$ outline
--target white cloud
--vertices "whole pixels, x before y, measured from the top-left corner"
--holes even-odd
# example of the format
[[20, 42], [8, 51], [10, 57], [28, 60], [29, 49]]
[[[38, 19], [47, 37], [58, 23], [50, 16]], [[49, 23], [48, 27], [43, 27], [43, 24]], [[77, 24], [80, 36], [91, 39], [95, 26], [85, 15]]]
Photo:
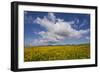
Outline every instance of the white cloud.
[[91, 39], [87, 36], [86, 39], [89, 40]]
[[83, 27], [89, 23], [85, 20], [84, 20], [80, 26], [79, 27], [79, 28]]
[[[75, 22], [73, 21], [69, 22], [63, 20], [65, 19], [55, 18], [57, 17], [53, 14], [55, 13], [48, 13], [48, 15], [43, 17], [44, 18], [37, 17], [35, 21], [34, 19], [34, 22], [45, 28], [47, 31], [43, 31], [36, 33], [40, 35], [41, 35], [43, 40], [44, 40], [42, 43], [46, 40], [47, 42], [52, 41], [56, 41], [54, 42], [66, 39], [78, 39], [82, 37], [83, 35], [88, 33], [89, 31], [89, 29], [83, 30], [77, 30], [73, 28], [72, 27], [71, 23], [72, 24]], [[77, 22], [79, 22], [78, 19]]]
[[56, 16], [52, 13], [48, 13], [48, 19], [55, 23], [56, 21]]
[[33, 45], [35, 46], [42, 45], [48, 45], [48, 41], [43, 39], [35, 39], [31, 41], [30, 46], [34, 46]]
[[75, 18], [75, 22], [78, 24], [80, 21], [78, 18]]

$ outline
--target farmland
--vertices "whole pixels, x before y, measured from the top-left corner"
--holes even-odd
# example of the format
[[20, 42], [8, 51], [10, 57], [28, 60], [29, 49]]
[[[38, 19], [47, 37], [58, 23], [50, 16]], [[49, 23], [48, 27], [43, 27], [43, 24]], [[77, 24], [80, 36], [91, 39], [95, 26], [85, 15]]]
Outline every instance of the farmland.
[[60, 46], [62, 45], [48, 46], [40, 46], [26, 47], [24, 49], [24, 60], [25, 62], [34, 61], [41, 61], [56, 60], [69, 60], [74, 59], [72, 60], [77, 59], [89, 59], [90, 57], [90, 45], [88, 44], [80, 44], [78, 45], [66, 45]]

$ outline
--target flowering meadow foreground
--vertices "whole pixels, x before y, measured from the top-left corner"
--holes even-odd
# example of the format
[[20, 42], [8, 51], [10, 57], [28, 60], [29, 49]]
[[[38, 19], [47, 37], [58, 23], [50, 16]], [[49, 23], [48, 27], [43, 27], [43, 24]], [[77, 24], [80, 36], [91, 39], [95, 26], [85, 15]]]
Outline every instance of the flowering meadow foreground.
[[47, 46], [40, 46], [26, 47], [24, 49], [24, 60], [25, 62], [36, 61], [42, 61], [57, 60], [67, 60], [82, 59], [89, 59], [90, 57], [90, 45], [88, 44], [80, 44], [78, 45], [61, 45], [49, 46], [51, 45]]

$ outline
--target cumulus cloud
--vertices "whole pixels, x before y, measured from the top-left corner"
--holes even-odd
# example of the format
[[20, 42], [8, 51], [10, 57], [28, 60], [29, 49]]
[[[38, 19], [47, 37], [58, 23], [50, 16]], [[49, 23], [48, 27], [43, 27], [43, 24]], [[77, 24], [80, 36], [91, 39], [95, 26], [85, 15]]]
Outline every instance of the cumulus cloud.
[[[67, 39], [78, 39], [82, 37], [83, 35], [88, 33], [89, 31], [89, 29], [83, 30], [77, 30], [73, 28], [72, 29], [72, 24], [75, 22], [73, 21], [70, 22], [64, 21], [64, 19], [57, 18], [54, 13], [48, 13], [48, 15], [43, 17], [44, 18], [37, 17], [34, 21], [34, 23], [36, 23], [45, 28], [47, 31], [36, 32], [38, 33], [36, 34], [38, 34], [43, 38], [39, 39], [36, 40], [43, 43], [44, 42], [45, 43], [54, 41], [52, 42], [56, 42]], [[79, 20], [76, 21], [79, 22]]]

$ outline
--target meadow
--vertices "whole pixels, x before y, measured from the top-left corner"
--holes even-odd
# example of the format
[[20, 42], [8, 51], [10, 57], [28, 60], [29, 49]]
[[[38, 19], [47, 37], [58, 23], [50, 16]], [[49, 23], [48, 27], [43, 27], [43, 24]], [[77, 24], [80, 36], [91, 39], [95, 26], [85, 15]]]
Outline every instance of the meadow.
[[70, 60], [74, 59], [72, 60], [77, 59], [89, 59], [90, 57], [90, 45], [88, 44], [80, 44], [78, 45], [65, 45], [61, 46], [61, 45], [56, 46], [58, 45], [54, 46], [40, 46], [26, 47], [24, 49], [24, 60], [25, 62], [34, 61], [41, 61], [56, 60]]

